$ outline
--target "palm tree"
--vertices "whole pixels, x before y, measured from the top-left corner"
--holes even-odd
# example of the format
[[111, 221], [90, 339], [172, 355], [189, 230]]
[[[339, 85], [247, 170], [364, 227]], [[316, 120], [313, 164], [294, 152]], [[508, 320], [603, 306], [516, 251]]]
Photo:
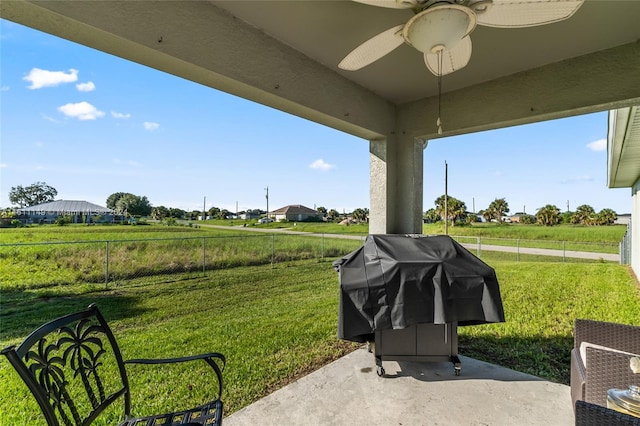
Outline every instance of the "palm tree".
[[480, 210], [479, 213], [483, 218], [486, 222], [490, 222], [492, 218], [492, 214], [490, 210], [486, 209], [488, 210]]
[[368, 214], [368, 209], [357, 208], [355, 209], [354, 209], [352, 213], [352, 217], [355, 221], [360, 222], [365, 222]]
[[441, 218], [434, 208], [430, 208], [432, 209], [427, 210], [424, 215], [423, 217], [430, 223], [435, 223], [442, 219]]
[[617, 219], [617, 213], [611, 209], [606, 208], [606, 209], [601, 210], [597, 215], [597, 219], [599, 224], [602, 225], [610, 225], [614, 224]]
[[100, 325], [92, 324], [89, 320], [85, 319], [78, 322], [74, 329], [67, 327], [60, 328], [60, 333], [64, 336], [59, 339], [57, 343], [59, 347], [66, 346], [63, 355], [65, 362], [69, 359], [69, 364], [74, 371], [76, 376], [79, 374], [90, 401], [95, 409], [100, 403], [99, 402], [88, 379], [87, 368], [88, 365], [97, 364], [97, 360], [104, 352], [102, 342], [96, 334], [103, 331]]
[[445, 214], [444, 201], [445, 195], [441, 195], [443, 196], [438, 197], [434, 202], [436, 206], [436, 211], [443, 219], [447, 220], [451, 220], [453, 226], [454, 226], [456, 219], [463, 219], [466, 215], [466, 207], [465, 203], [459, 200], [454, 197], [448, 196], [447, 199], [447, 214], [445, 219]]
[[574, 215], [574, 223], [583, 224], [592, 224], [595, 217], [595, 211], [591, 206], [587, 205], [582, 205], [577, 207]]
[[536, 218], [537, 222], [543, 225], [547, 226], [551, 226], [555, 225], [559, 223], [560, 215], [559, 217], [560, 212], [558, 208], [554, 205], [547, 205], [539, 210], [536, 214]]
[[[58, 348], [57, 344], [48, 344], [45, 338], [39, 340], [37, 350], [38, 351], [30, 350], [25, 357], [25, 362], [30, 361], [29, 370], [32, 375], [37, 378], [38, 383], [43, 387], [52, 405], [54, 410], [57, 410], [64, 424], [81, 424], [81, 419], [71, 397], [66, 390], [66, 381], [63, 368], [66, 362], [61, 357], [56, 355]], [[68, 415], [65, 410], [67, 406], [71, 412], [74, 422], [70, 420]]]
[[332, 221], [336, 220], [340, 216], [339, 212], [335, 209], [332, 209], [328, 211], [327, 215], [328, 219]]
[[499, 222], [497, 223], [502, 223], [502, 218], [505, 214], [509, 212], [508, 204], [504, 198], [497, 198], [489, 204], [488, 210], [494, 220], [495, 219]]

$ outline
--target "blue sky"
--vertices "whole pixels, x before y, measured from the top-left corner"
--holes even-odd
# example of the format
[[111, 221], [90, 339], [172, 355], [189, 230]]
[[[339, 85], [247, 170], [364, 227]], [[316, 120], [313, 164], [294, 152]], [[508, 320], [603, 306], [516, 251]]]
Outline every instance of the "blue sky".
[[[207, 208], [214, 206], [232, 211], [266, 207], [265, 188], [269, 186], [269, 209], [295, 204], [348, 211], [369, 205], [369, 158], [368, 141], [200, 85], [0, 19], [0, 97], [0, 207], [9, 207], [8, 193], [12, 187], [43, 181], [57, 189], [58, 199], [85, 200], [102, 205], [114, 191], [147, 196], [152, 205], [200, 210], [206, 197]], [[596, 209], [611, 208], [622, 214], [631, 210], [630, 190], [606, 188], [606, 153], [607, 113], [602, 113], [430, 141], [424, 153], [424, 210], [433, 207], [433, 201], [444, 192], [444, 163], [448, 162], [449, 194], [465, 202], [469, 210], [485, 209], [494, 198], [506, 198], [512, 212], [525, 210], [530, 213], [547, 204], [554, 204], [563, 210], [587, 203]]]

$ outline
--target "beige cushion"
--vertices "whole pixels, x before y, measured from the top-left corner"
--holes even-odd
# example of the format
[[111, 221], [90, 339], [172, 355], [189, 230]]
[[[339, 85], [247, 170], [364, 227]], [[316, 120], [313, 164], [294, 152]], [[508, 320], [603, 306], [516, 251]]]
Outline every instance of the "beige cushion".
[[612, 352], [635, 356], [639, 356], [639, 355], [624, 351], [600, 345], [595, 344], [588, 342], [582, 342], [579, 349], [581, 358], [585, 364], [585, 368], [588, 368], [587, 361], [586, 352], [586, 348], [589, 347], [601, 350], [604, 350]]

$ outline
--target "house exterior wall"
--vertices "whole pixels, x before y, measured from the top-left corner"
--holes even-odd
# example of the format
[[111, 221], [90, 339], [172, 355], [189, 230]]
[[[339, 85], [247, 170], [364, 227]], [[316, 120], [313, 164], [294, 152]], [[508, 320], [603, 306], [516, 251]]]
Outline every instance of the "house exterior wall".
[[50, 224], [55, 222], [58, 217], [63, 216], [69, 216], [71, 219], [71, 223], [92, 223], [96, 222], [96, 217], [100, 217], [101, 222], [111, 223], [122, 220], [122, 217], [109, 214], [88, 213], [82, 214], [76, 213], [54, 212], [46, 212], [26, 212], [19, 214], [16, 218], [27, 224]]
[[312, 215], [314, 214], [306, 214], [298, 213], [300, 214], [292, 213], [287, 213], [283, 214], [275, 214], [274, 217], [276, 221], [281, 221], [285, 220], [294, 222], [311, 221], [320, 221], [322, 217], [318, 214]]
[[631, 267], [636, 276], [640, 278], [640, 179], [638, 179], [632, 187], [632, 205], [631, 228]]

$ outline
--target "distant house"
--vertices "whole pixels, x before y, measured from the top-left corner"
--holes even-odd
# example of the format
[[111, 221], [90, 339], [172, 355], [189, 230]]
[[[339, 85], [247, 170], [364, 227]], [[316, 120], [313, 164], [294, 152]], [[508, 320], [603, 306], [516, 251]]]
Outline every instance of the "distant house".
[[52, 223], [60, 216], [70, 216], [72, 223], [88, 223], [95, 222], [98, 216], [102, 222], [113, 222], [121, 219], [114, 210], [85, 201], [58, 200], [52, 202], [16, 209], [16, 214], [18, 219], [28, 224], [37, 223], [43, 224]]
[[249, 220], [259, 218], [261, 215], [259, 211], [257, 210], [252, 210], [239, 214], [239, 218], [243, 220]]
[[628, 214], [618, 214], [616, 219], [614, 223], [617, 224], [625, 225], [629, 225], [631, 222], [632, 215], [627, 213]]
[[273, 211], [269, 212], [268, 216], [273, 218], [277, 221], [281, 221], [285, 220], [290, 221], [297, 221], [301, 222], [306, 221], [322, 221], [322, 214], [316, 210], [300, 205], [289, 205]]

